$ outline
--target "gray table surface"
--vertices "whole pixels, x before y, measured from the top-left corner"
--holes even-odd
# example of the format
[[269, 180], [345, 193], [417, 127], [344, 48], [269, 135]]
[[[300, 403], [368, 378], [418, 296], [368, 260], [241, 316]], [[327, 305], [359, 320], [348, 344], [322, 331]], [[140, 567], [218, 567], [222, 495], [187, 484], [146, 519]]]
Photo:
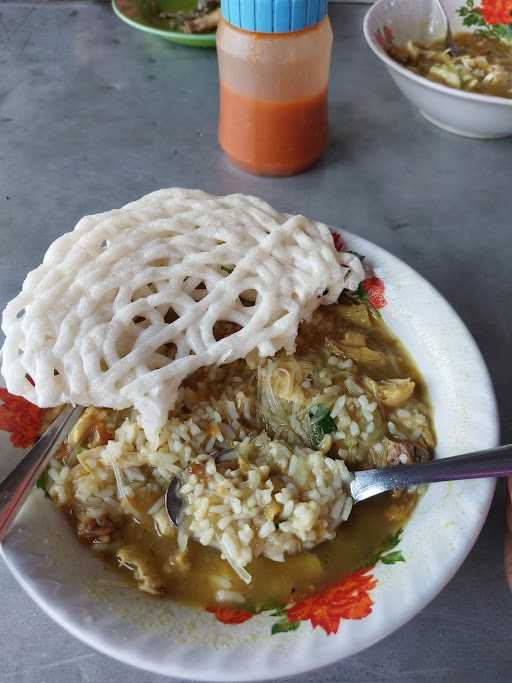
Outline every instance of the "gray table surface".
[[[84, 214], [115, 207], [157, 188], [174, 185], [197, 187], [216, 193], [244, 192], [261, 195], [280, 209], [305, 213], [333, 224], [342, 224], [398, 255], [430, 280], [452, 303], [476, 338], [490, 366], [500, 405], [503, 441], [512, 441], [511, 361], [512, 329], [511, 225], [512, 221], [512, 140], [482, 142], [455, 137], [431, 126], [414, 113], [364, 44], [360, 29], [365, 8], [357, 5], [335, 6], [330, 10], [335, 34], [331, 94], [332, 142], [323, 162], [309, 173], [281, 181], [248, 176], [228, 165], [216, 145], [217, 72], [215, 52], [176, 47], [132, 30], [117, 20], [105, 2], [0, 2], [0, 308], [18, 291], [25, 273], [39, 263], [46, 246]], [[330, 681], [512, 681], [512, 603], [503, 570], [504, 489], [500, 486], [485, 528], [459, 573], [425, 610], [393, 635], [357, 656], [296, 680], [323, 683]], [[0, 681], [68, 683], [88, 682], [141, 683], [164, 680], [101, 656], [64, 632], [35, 607], [1, 564]]]

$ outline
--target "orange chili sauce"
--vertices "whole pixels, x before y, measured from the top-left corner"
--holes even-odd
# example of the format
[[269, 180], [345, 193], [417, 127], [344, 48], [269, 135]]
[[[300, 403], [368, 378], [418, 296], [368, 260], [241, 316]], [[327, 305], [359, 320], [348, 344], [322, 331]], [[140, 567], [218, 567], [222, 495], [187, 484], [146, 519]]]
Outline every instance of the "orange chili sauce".
[[314, 97], [290, 101], [266, 100], [247, 97], [234, 91], [221, 82], [220, 91], [219, 143], [230, 159], [242, 169], [257, 175], [284, 176], [291, 175], [307, 168], [320, 158], [327, 144], [328, 134], [327, 88]]

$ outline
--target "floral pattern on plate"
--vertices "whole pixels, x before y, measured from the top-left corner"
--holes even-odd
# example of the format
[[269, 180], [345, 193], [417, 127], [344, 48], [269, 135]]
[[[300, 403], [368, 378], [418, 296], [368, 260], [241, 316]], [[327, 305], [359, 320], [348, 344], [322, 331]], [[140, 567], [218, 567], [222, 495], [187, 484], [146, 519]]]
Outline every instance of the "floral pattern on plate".
[[[264, 608], [259, 612], [270, 612], [269, 616], [276, 619], [271, 628], [271, 635], [297, 630], [302, 621], [310, 621], [312, 628], [320, 627], [328, 635], [337, 633], [343, 620], [359, 620], [371, 615], [373, 603], [371, 592], [377, 585], [377, 581], [372, 572], [377, 563], [392, 564], [405, 561], [402, 552], [396, 549], [400, 542], [402, 529], [390, 537], [376, 554], [369, 558], [365, 566], [316, 593], [289, 605], [275, 605], [269, 608]], [[217, 605], [207, 608], [222, 624], [235, 625], [243, 623], [259, 613], [246, 610]]]

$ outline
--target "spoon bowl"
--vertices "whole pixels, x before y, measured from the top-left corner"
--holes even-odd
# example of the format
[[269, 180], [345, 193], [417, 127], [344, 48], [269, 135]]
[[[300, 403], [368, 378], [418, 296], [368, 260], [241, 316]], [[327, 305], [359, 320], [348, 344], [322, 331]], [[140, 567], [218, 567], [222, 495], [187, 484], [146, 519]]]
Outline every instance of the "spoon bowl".
[[[183, 515], [185, 505], [182, 497], [180, 494], [180, 489], [183, 483], [180, 476], [175, 476], [169, 483], [164, 496], [165, 506], [168, 517], [173, 526], [178, 527]], [[235, 451], [235, 448], [229, 448], [216, 451], [209, 455], [218, 463], [225, 456], [230, 454]]]
[[448, 12], [446, 10], [442, 0], [433, 0], [438, 12], [440, 16], [440, 19], [444, 27], [445, 34], [444, 41], [446, 49], [449, 50], [452, 55], [455, 56], [461, 53], [460, 49], [454, 44], [453, 38], [453, 34]]

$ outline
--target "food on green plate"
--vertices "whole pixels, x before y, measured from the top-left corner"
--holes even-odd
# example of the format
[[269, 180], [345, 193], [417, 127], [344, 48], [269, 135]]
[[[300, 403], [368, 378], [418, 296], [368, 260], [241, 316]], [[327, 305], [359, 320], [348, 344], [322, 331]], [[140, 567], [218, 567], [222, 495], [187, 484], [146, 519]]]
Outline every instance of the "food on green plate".
[[[304, 217], [278, 213], [262, 200], [241, 195], [215, 197], [199, 191], [175, 189], [157, 191], [119, 210], [87, 217], [50, 247], [41, 266], [28, 275], [21, 292], [4, 311], [2, 369], [9, 389], [54, 412], [59, 405], [76, 402], [88, 407], [52, 461], [40, 484], [69, 516], [80, 539], [135, 582], [142, 591], [199, 606], [240, 605], [250, 610], [303, 597], [366, 565], [401, 528], [417, 501], [417, 491], [394, 492], [353, 506], [349, 488], [352, 470], [424, 461], [432, 457], [435, 440], [427, 389], [408, 353], [386, 327], [378, 311], [385, 303], [382, 281], [364, 270], [360, 256], [345, 250], [338, 234], [334, 239], [327, 226]], [[170, 524], [164, 505], [164, 490], [177, 475], [186, 510], [177, 530]], [[234, 449], [227, 458], [216, 462], [211, 454], [226, 447]]]
[[512, 98], [512, 37], [506, 40], [475, 33], [463, 32], [455, 35], [453, 39], [454, 51], [447, 49], [443, 41], [430, 44], [420, 44], [409, 41], [405, 47], [391, 46], [386, 49], [391, 57], [411, 71], [439, 83], [464, 91], [508, 98]]
[[180, 31], [189, 34], [202, 34], [215, 32], [221, 16], [220, 4], [219, 0], [198, 0], [196, 9], [189, 11], [181, 10], [161, 12], [158, 16], [159, 19], [168, 20], [168, 28], [173, 31]]

